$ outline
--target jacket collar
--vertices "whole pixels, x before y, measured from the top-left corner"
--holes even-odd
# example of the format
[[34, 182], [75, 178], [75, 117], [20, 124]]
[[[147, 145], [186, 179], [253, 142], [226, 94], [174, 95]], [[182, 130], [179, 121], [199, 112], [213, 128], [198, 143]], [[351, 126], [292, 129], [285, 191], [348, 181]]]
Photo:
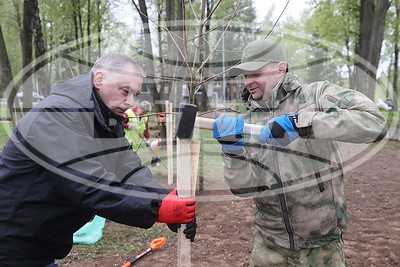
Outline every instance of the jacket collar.
[[119, 137], [123, 136], [123, 126], [122, 128], [124, 118], [118, 114], [110, 110], [106, 105], [94, 87], [92, 89], [92, 99], [94, 103], [94, 112], [96, 119], [103, 128], [114, 133], [115, 134]]

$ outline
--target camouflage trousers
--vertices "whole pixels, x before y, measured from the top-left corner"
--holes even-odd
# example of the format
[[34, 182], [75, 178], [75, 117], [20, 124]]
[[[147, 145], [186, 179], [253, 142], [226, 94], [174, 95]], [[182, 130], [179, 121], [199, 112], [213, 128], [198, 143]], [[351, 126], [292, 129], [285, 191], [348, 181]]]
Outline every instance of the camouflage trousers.
[[343, 248], [343, 244], [341, 240], [336, 240], [331, 242], [324, 246], [316, 248], [305, 249], [297, 251], [291, 251], [285, 248], [278, 246], [262, 236], [258, 230], [255, 230], [253, 240], [253, 247], [251, 256], [250, 267], [263, 267], [278, 266], [287, 267], [292, 266], [323, 267], [327, 266], [338, 267], [343, 267], [348, 266], [346, 263]]

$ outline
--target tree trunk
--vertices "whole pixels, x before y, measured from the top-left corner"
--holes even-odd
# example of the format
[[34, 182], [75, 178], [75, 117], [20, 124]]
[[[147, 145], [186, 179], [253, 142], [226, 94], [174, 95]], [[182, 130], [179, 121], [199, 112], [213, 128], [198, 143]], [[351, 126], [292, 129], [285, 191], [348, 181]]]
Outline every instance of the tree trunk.
[[398, 76], [399, 68], [399, 48], [400, 50], [399, 39], [400, 15], [400, 1], [396, 0], [396, 15], [395, 30], [394, 35], [395, 39], [394, 48], [394, 67], [393, 88], [393, 110], [398, 111], [399, 107], [398, 102], [398, 86], [399, 74]]
[[23, 112], [28, 111], [32, 106], [32, 87], [33, 83], [32, 78], [32, 43], [33, 21], [32, 12], [33, 6], [33, 2], [29, 0], [24, 0], [23, 15], [23, 21], [22, 44], [21, 43], [22, 51], [22, 64], [23, 68], [27, 68], [23, 76], [22, 80], [23, 84], [22, 83], [23, 93]]
[[[176, 54], [173, 59], [175, 63], [174, 64], [174, 74], [170, 77], [175, 76], [180, 79], [185, 79], [187, 75], [187, 68], [184, 62], [184, 58], [181, 53], [181, 52], [185, 55], [187, 55], [187, 51], [185, 48], [185, 41], [186, 43], [185, 34], [184, 16], [185, 12], [185, 4], [184, 0], [177, 0], [176, 11], [177, 9], [176, 23], [175, 28], [172, 28], [178, 37], [175, 37], [176, 44], [173, 44], [176, 50]], [[170, 101], [175, 104], [175, 109], [178, 109], [178, 105], [183, 99], [183, 86], [182, 82], [174, 82], [173, 85], [174, 85], [171, 89]], [[187, 84], [187, 89], [190, 86]]]
[[98, 57], [101, 57], [101, 32], [102, 28], [101, 17], [101, 0], [98, 0], [97, 3], [98, 20], [97, 29], [97, 35], [98, 41], [97, 39], [98, 47]]
[[[35, 50], [35, 58], [36, 60], [42, 56], [46, 53], [46, 45], [43, 37], [42, 26], [38, 4], [37, 0], [32, 0], [32, 4], [33, 8], [32, 12], [33, 14], [34, 44]], [[48, 75], [46, 67], [48, 60], [46, 59], [40, 59], [40, 62], [36, 62], [34, 70], [35, 71], [35, 75], [38, 80], [39, 88], [39, 93], [40, 93], [46, 96], [50, 94], [50, 87]]]
[[356, 88], [374, 101], [374, 99], [376, 76], [376, 71], [378, 67], [384, 34], [384, 29], [386, 21], [386, 15], [390, 4], [388, 0], [381, 0], [377, 1], [371, 0], [361, 0], [360, 17], [360, 23], [359, 52], [359, 56], [369, 63], [358, 62], [357, 67]]
[[[204, 55], [210, 55], [209, 36], [210, 26], [211, 22], [211, 18], [210, 14], [213, 8], [213, 0], [207, 0], [206, 9], [206, 16], [208, 19], [205, 25], [205, 31], [206, 33], [204, 39], [205, 37], [204, 46]], [[204, 84], [203, 84], [202, 88], [203, 88], [202, 92], [201, 105], [200, 110], [202, 111], [206, 111], [208, 110], [207, 103], [208, 105], [207, 85], [208, 83]], [[207, 79], [210, 75], [209, 63], [204, 66], [203, 77], [204, 75], [203, 79]]]
[[[163, 77], [164, 75], [164, 58], [163, 51], [162, 32], [162, 27], [161, 29], [162, 21], [162, 8], [159, 0], [156, 1], [156, 2], [158, 10], [159, 10], [158, 15], [157, 35], [158, 41], [158, 50], [159, 56], [160, 72], [161, 70], [160, 76]], [[161, 80], [160, 89], [160, 100], [162, 100], [166, 99], [165, 93], [164, 89], [166, 85], [163, 80], [162, 82]], [[172, 1], [168, 1], [166, 2], [170, 2]]]
[[[174, 77], [174, 70], [176, 66], [176, 61], [177, 49], [175, 44], [172, 38], [174, 38], [167, 33], [167, 51], [166, 60], [164, 65], [165, 71], [165, 75], [170, 78]], [[168, 31], [172, 32], [176, 31], [176, 0], [165, 1], [166, 9], [166, 17], [167, 27]], [[173, 103], [174, 101], [170, 97], [172, 93], [174, 82], [170, 80], [168, 80], [163, 83], [163, 88], [167, 88], [167, 92], [166, 99], [170, 99]]]
[[[78, 5], [77, 8], [78, 21], [80, 36], [80, 52], [79, 50], [80, 59], [84, 60], [84, 48], [85, 44], [84, 39], [84, 29], [82, 20], [81, 5], [81, 1], [79, 0], [77, 0]], [[82, 64], [78, 64], [79, 74], [83, 74], [83, 66]]]
[[7, 97], [7, 105], [11, 115], [11, 120], [16, 127], [17, 118], [15, 117], [14, 106], [14, 102], [19, 106], [17, 101], [15, 101], [15, 97], [18, 90], [18, 88], [14, 85], [13, 81], [13, 77], [10, 63], [7, 51], [2, 32], [1, 25], [0, 26], [0, 72], [1, 92], [4, 92], [10, 85], [11, 89], [8, 93]]
[[[79, 9], [79, 0], [73, 0], [72, 5], [72, 14], [74, 29], [74, 34], [76, 47], [77, 51], [75, 52], [80, 53], [81, 48], [79, 41], [79, 27], [78, 10], [76, 9]], [[73, 75], [75, 75], [74, 73], [70, 73]], [[72, 72], [72, 70], [70, 71]]]
[[2, 32], [1, 24], [0, 26], [0, 79], [1, 85], [0, 92], [2, 92], [3, 93], [8, 86], [12, 81], [13, 78], [12, 73], [10, 62], [9, 60], [7, 51]]
[[88, 62], [91, 63], [91, 40], [90, 36], [91, 32], [91, 1], [89, 0], [87, 0], [88, 9], [87, 14], [87, 31], [88, 41], [87, 45], [88, 49]]
[[[145, 40], [144, 48], [145, 68], [147, 72], [151, 75], [155, 75], [154, 59], [152, 47], [151, 34], [148, 17], [147, 8], [145, 0], [139, 0], [139, 6], [132, 0], [132, 2], [137, 10], [141, 18], [143, 26], [144, 32], [144, 42]], [[153, 97], [153, 103], [156, 103], [155, 107], [157, 112], [161, 111], [161, 105], [157, 105], [160, 99], [154, 79], [155, 78], [148, 77], [143, 85], [149, 85], [151, 94]]]

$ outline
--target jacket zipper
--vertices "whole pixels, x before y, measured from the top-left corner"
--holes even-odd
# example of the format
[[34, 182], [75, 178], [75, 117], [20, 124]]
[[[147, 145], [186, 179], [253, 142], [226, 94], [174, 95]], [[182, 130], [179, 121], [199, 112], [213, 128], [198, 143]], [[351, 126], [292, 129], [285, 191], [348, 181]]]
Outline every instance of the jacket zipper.
[[275, 172], [275, 178], [278, 184], [278, 190], [282, 192], [278, 193], [279, 200], [281, 205], [282, 214], [286, 230], [288, 234], [289, 238], [290, 250], [294, 251], [295, 249], [294, 239], [293, 232], [290, 222], [288, 209], [286, 201], [286, 197], [284, 192], [283, 183], [280, 177], [280, 170], [279, 168], [277, 155], [275, 147], [273, 147], [272, 150], [274, 162]]
[[[324, 191], [324, 187], [317, 164], [315, 160], [311, 159], [315, 174], [315, 178], [316, 178], [319, 189], [321, 193]], [[310, 156], [315, 154], [310, 141], [308, 138], [305, 142], [306, 144], [307, 150]]]
[[[272, 153], [274, 164], [275, 178], [278, 184], [278, 190], [282, 192], [278, 192], [279, 201], [281, 206], [282, 214], [285, 226], [285, 228], [288, 234], [289, 238], [290, 250], [294, 251], [295, 249], [293, 230], [292, 229], [289, 218], [289, 214], [285, 196], [283, 183], [280, 177], [281, 177], [276, 148], [273, 145], [272, 149]], [[272, 118], [275, 116], [274, 112], [275, 111], [270, 109], [269, 111], [270, 115]]]

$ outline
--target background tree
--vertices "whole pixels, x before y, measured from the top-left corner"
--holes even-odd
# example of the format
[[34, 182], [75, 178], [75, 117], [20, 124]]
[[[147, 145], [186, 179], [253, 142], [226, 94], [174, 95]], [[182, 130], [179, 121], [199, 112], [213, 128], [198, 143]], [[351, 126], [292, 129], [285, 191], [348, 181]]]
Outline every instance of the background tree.
[[[143, 26], [143, 30], [144, 44], [143, 51], [145, 62], [145, 68], [147, 72], [154, 75], [154, 58], [152, 46], [152, 39], [147, 8], [145, 0], [139, 0], [137, 4], [132, 0], [132, 3], [135, 7], [141, 18]], [[150, 76], [145, 79], [145, 84], [149, 89], [152, 95], [154, 100], [160, 100], [160, 95], [158, 91], [153, 77]], [[156, 111], [160, 111], [159, 105], [156, 105]]]
[[32, 102], [32, 90], [33, 84], [32, 77], [33, 71], [32, 66], [33, 57], [32, 53], [33, 31], [33, 13], [31, 12], [34, 8], [34, 1], [24, 0], [23, 7], [23, 26], [21, 34], [22, 59], [22, 67], [26, 69], [23, 76], [22, 80], [23, 96], [23, 108], [28, 110], [31, 106]]
[[356, 88], [370, 98], [374, 100], [376, 78], [377, 76], [376, 69], [378, 68], [384, 34], [387, 12], [390, 5], [389, 0], [381, 0], [377, 1], [371, 0], [361, 0], [360, 13], [360, 26], [359, 45], [357, 51], [356, 51], [359, 56], [369, 62], [372, 66], [372, 68], [368, 66], [362, 61], [357, 62], [356, 77]]
[[[355, 89], [355, 63], [356, 65], [355, 55], [357, 50], [359, 38], [359, 10], [360, 6], [358, 0], [332, 0], [328, 1], [313, 1], [309, 11], [309, 15], [304, 20], [305, 30], [314, 37], [309, 47], [314, 47], [319, 54], [325, 51], [325, 55], [317, 55], [309, 50], [310, 63], [314, 59], [318, 59], [322, 56], [326, 58], [326, 62], [330, 62], [329, 66], [345, 66], [348, 72], [348, 86]], [[319, 64], [311, 67], [309, 73], [310, 81], [324, 79], [328, 79], [333, 82], [337, 82], [342, 78], [334, 76], [337, 70], [327, 69], [328, 64]], [[337, 52], [333, 52], [321, 42], [323, 40], [336, 44], [342, 48], [343, 53]], [[316, 71], [315, 67], [319, 68]]]

